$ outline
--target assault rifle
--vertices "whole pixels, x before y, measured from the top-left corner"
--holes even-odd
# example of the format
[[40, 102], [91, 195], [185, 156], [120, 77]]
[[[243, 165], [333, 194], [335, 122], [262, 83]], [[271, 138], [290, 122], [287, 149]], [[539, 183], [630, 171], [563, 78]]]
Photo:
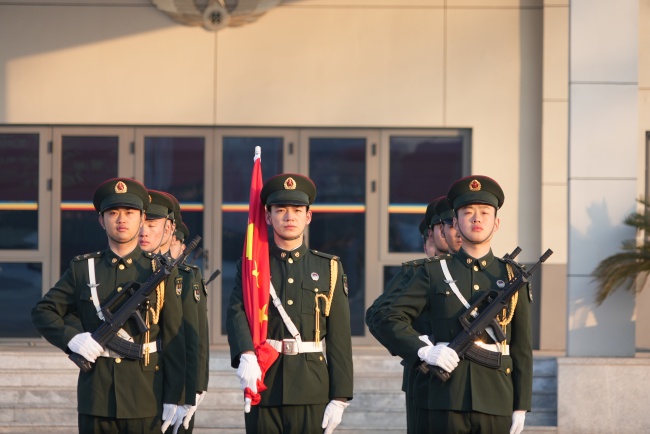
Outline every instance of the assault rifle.
[[[144, 283], [130, 282], [118, 293], [106, 301], [100, 308], [105, 321], [90, 335], [103, 347], [112, 350], [126, 358], [135, 359], [140, 359], [143, 354], [142, 345], [131, 342], [118, 336], [118, 332], [129, 319], [133, 319], [140, 335], [149, 330], [142, 316], [141, 311], [147, 311], [149, 304], [149, 297], [159, 284], [168, 277], [176, 266], [182, 263], [197, 246], [202, 237], [196, 236], [185, 249], [174, 261], [160, 254], [154, 256], [158, 266], [156, 270]], [[69, 358], [84, 372], [89, 372], [92, 368], [93, 364], [78, 353], [70, 353]]]
[[[534, 272], [550, 257], [553, 252], [549, 248], [528, 271], [522, 270], [516, 278], [508, 283], [503, 290], [488, 290], [477, 300], [458, 318], [464, 329], [449, 343], [448, 347], [454, 350], [460, 358], [467, 358], [488, 367], [499, 367], [501, 363], [501, 353], [484, 350], [476, 346], [474, 342], [481, 339], [485, 334], [486, 327], [494, 323], [495, 317], [507, 307], [512, 297], [527, 283]], [[440, 381], [445, 382], [450, 378], [450, 373], [438, 366], [426, 364], [424, 361], [418, 368], [422, 373], [432, 372]], [[512, 259], [522, 250], [518, 248], [511, 254], [504, 257], [505, 261], [518, 268], [520, 266]], [[493, 327], [498, 341], [505, 341], [505, 335], [500, 327]], [[473, 315], [474, 311], [479, 313]]]

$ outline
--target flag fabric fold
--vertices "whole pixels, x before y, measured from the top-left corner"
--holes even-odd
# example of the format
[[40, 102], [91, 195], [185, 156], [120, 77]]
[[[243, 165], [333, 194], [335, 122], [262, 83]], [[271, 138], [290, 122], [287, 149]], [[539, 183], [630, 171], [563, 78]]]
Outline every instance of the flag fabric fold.
[[256, 146], [250, 193], [248, 222], [242, 258], [242, 284], [244, 307], [249, 325], [257, 359], [262, 373], [261, 378], [257, 383], [257, 393], [253, 393], [249, 387], [245, 389], [245, 398], [250, 398], [252, 406], [260, 403], [260, 392], [266, 390], [264, 383], [265, 374], [269, 368], [279, 356], [278, 352], [266, 341], [268, 328], [270, 277], [268, 234], [264, 207], [259, 196], [263, 186], [260, 148]]

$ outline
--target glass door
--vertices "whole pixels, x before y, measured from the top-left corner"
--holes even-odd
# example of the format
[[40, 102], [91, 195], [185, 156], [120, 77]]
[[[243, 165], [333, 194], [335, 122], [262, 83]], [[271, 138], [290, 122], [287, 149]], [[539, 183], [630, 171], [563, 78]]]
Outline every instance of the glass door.
[[96, 128], [89, 129], [77, 128], [60, 128], [53, 131], [53, 169], [54, 173], [52, 190], [54, 203], [52, 218], [52, 243], [53, 273], [50, 278], [53, 285], [69, 266], [71, 259], [76, 255], [107, 249], [106, 235], [99, 224], [97, 214], [92, 203], [94, 192], [97, 186], [108, 179], [119, 177], [134, 177], [132, 135], [128, 129]]
[[369, 181], [369, 161], [376, 159], [376, 135], [372, 131], [358, 130], [341, 131], [317, 130], [306, 130], [301, 132], [301, 146], [308, 151], [307, 157], [300, 160], [305, 168], [301, 173], [308, 173], [317, 186], [317, 198], [312, 208], [313, 216], [308, 233], [308, 244], [310, 248], [339, 256], [348, 280], [351, 327], [352, 334], [356, 341], [365, 335], [366, 286], [367, 282], [366, 270], [372, 262], [372, 252], [377, 250], [374, 237], [368, 240], [368, 196], [376, 196], [376, 187]]
[[51, 265], [49, 258], [49, 206], [51, 199], [51, 159], [49, 151], [51, 131], [45, 128], [0, 128], [0, 226], [0, 320], [0, 338], [32, 338], [40, 336], [31, 323], [30, 310], [41, 297], [44, 280], [48, 280], [48, 270]]
[[242, 256], [247, 224], [251, 180], [255, 147], [261, 146], [261, 156], [262, 174], [265, 181], [277, 174], [297, 170], [296, 164], [298, 153], [295, 131], [270, 129], [251, 130], [223, 129], [218, 132], [216, 149], [220, 156], [218, 163], [222, 170], [215, 170], [219, 175], [216, 181], [220, 186], [221, 195], [217, 199], [215, 230], [220, 236], [220, 248], [218, 261], [221, 265], [222, 274], [209, 290], [220, 289], [221, 296], [216, 300], [218, 304], [212, 306], [219, 314], [219, 322], [213, 321], [211, 327], [213, 342], [226, 343], [226, 309], [235, 281], [236, 263]]

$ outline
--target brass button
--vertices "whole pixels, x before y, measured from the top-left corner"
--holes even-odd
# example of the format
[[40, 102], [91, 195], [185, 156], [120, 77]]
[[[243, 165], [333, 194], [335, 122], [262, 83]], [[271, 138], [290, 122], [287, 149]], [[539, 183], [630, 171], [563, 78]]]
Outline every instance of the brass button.
[[[89, 299], [91, 302], [93, 299], [93, 298], [91, 295]], [[119, 292], [119, 289], [118, 290]]]
[[510, 374], [511, 370], [511, 368], [507, 368], [506, 371], [507, 374]]
[[156, 366], [155, 367], [155, 371], [159, 371], [160, 367], [158, 365]]
[[484, 266], [488, 265], [487, 264], [486, 260], [484, 260], [480, 263]]
[[286, 257], [286, 253], [284, 252], [281, 253], [281, 258], [285, 258]]
[[300, 255], [300, 253], [299, 252], [295, 252], [295, 257], [299, 257]]
[[119, 270], [124, 270], [125, 268], [126, 267], [122, 264], [121, 264], [118, 266]]
[[320, 290], [317, 288], [315, 288], [314, 291], [317, 292]]
[[120, 359], [122, 358], [116, 358], [115, 361], [115, 363], [120, 364], [122, 360]]
[[115, 259], [114, 257], [111, 262], [114, 263], [118, 262], [117, 261], [116, 257]]
[[467, 259], [467, 264], [471, 264], [472, 263], [472, 259], [468, 258]]
[[117, 292], [121, 292], [121, 291], [123, 288], [121, 286], [117, 288]]
[[445, 294], [448, 295], [451, 293], [448, 291], [446, 291]]
[[294, 262], [292, 258], [289, 258], [287, 262], [291, 264]]
[[133, 263], [132, 262], [132, 259], [130, 258], [128, 258], [126, 262], [129, 264]]
[[293, 278], [289, 278], [288, 280], [288, 284], [289, 282], [290, 284], [294, 282], [294, 279]]
[[478, 266], [474, 266], [473, 269], [474, 271], [478, 271], [479, 269], [479, 267]]
[[288, 300], [287, 303], [289, 305], [293, 305], [293, 300]]
[[479, 285], [474, 285], [473, 287], [475, 290], [479, 290]]
[[323, 361], [323, 356], [319, 356], [319, 360], [322, 361]]

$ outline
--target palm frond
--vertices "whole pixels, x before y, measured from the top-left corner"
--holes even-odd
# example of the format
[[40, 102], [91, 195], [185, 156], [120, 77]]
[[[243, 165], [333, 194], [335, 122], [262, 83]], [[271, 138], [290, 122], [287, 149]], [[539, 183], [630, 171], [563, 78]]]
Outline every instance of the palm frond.
[[624, 224], [635, 228], [637, 232], [641, 231], [645, 235], [641, 244], [635, 240], [624, 240], [621, 245], [621, 251], [602, 260], [594, 270], [592, 274], [598, 285], [595, 302], [600, 306], [604, 300], [618, 289], [633, 290], [637, 284], [636, 280], [643, 272], [645, 277], [643, 283], [648, 279], [650, 268], [650, 202], [643, 199], [637, 201], [645, 206], [645, 213], [632, 213], [624, 220]]

